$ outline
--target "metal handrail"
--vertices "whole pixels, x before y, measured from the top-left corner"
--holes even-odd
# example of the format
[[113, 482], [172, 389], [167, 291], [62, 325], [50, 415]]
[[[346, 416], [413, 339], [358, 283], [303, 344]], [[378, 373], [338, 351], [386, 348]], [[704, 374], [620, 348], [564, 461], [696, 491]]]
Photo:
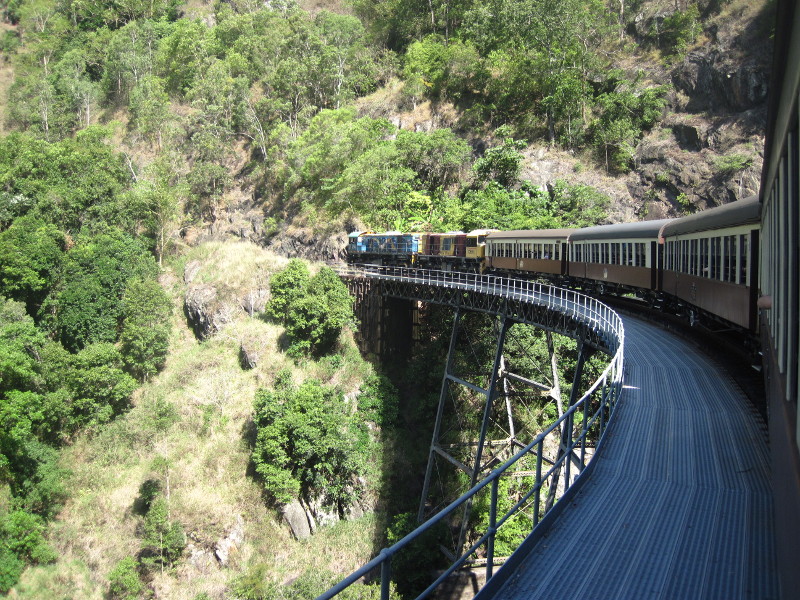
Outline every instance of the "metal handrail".
[[[340, 275], [401, 279], [426, 285], [454, 287], [498, 295], [524, 302], [530, 302], [561, 312], [601, 328], [611, 341], [613, 355], [607, 367], [586, 393], [535, 439], [460, 497], [389, 548], [383, 549], [376, 557], [320, 596], [315, 600], [329, 600], [380, 566], [381, 570], [381, 600], [389, 600], [392, 557], [450, 515], [491, 484], [490, 521], [488, 530], [464, 552], [434, 581], [416, 599], [423, 599], [466, 562], [477, 549], [486, 544], [486, 581], [493, 576], [494, 542], [497, 531], [534, 497], [534, 532], [540, 520], [541, 502], [540, 492], [544, 484], [563, 465], [566, 469], [568, 486], [571, 460], [576, 449], [581, 449], [580, 463], [584, 466], [586, 442], [590, 432], [597, 424], [599, 429], [598, 444], [602, 443], [608, 423], [620, 394], [623, 382], [624, 330], [622, 320], [613, 309], [590, 297], [573, 291], [536, 282], [477, 274], [367, 265], [337, 269]], [[535, 483], [515, 505], [498, 518], [497, 511], [499, 481], [501, 476], [524, 457], [531, 455], [536, 456]], [[562, 432], [563, 454], [543, 473], [543, 450], [545, 439], [557, 429]], [[574, 436], [575, 414], [582, 411], [580, 432]], [[600, 401], [594, 408], [590, 401], [599, 393]]]

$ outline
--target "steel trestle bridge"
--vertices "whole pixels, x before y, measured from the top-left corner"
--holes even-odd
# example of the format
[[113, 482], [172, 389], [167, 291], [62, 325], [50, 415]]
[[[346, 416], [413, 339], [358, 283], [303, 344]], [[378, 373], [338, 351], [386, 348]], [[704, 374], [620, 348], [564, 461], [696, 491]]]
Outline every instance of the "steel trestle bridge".
[[[455, 310], [454, 324], [420, 510], [422, 518], [434, 458], [440, 454], [469, 473], [471, 489], [427, 520], [418, 528], [318, 598], [326, 600], [380, 568], [382, 600], [389, 600], [392, 557], [434, 527], [451, 521], [463, 512], [462, 528], [458, 546], [460, 554], [452, 556], [453, 562], [417, 598], [424, 598], [434, 591], [456, 571], [479, 555], [483, 557], [487, 582], [494, 576], [495, 540], [498, 532], [523, 510], [535, 527], [526, 544], [548, 528], [586, 479], [604, 442], [623, 385], [624, 329], [622, 319], [612, 309], [595, 299], [573, 291], [535, 282], [494, 276], [396, 267], [361, 266], [339, 269], [339, 275], [347, 282], [370, 280], [379, 295], [450, 306]], [[523, 377], [505, 372], [503, 354], [505, 335], [513, 324], [533, 325], [549, 333], [556, 333], [578, 340], [578, 357], [574, 381], [567, 405], [562, 407], [559, 399], [559, 418], [528, 443], [517, 442], [513, 455], [499, 466], [489, 471], [498, 461], [484, 461], [490, 415], [495, 404], [502, 400], [502, 377], [511, 377], [536, 385]], [[453, 356], [459, 339], [460, 317], [465, 311], [492, 314], [499, 322], [494, 362], [485, 387], [467, 381], [455, 372]], [[485, 398], [484, 415], [471, 469], [451, 456], [439, 438], [444, 406], [453, 389], [461, 386]], [[486, 531], [468, 540], [464, 533], [470, 506], [482, 494], [488, 494], [489, 520]], [[528, 486], [521, 498], [507, 512], [498, 511], [498, 492], [501, 479], [510, 475], [523, 477]], [[582, 395], [579, 388], [583, 367], [589, 356], [597, 350], [609, 356], [609, 362], [597, 380]], [[563, 495], [554, 504], [554, 497], [563, 473]]]

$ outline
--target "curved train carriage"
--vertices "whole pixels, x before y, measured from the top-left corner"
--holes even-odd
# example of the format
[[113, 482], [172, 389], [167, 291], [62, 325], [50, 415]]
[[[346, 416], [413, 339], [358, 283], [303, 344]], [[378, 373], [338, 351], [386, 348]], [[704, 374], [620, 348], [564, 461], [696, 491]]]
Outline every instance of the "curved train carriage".
[[518, 230], [502, 232], [493, 232], [487, 235], [485, 268], [497, 271], [525, 274], [533, 274], [565, 276], [568, 270], [568, 261], [567, 240], [574, 229], [546, 229], [542, 230]]
[[601, 293], [608, 291], [619, 292], [636, 291], [642, 294], [645, 289], [652, 294], [660, 290], [659, 267], [659, 231], [671, 220], [657, 220], [632, 223], [599, 226], [576, 230], [570, 237], [570, 259], [569, 272], [570, 278], [595, 282], [595, 289]]
[[760, 192], [761, 206], [761, 229], [759, 285], [762, 296], [759, 327], [769, 414], [769, 429], [777, 545], [777, 558], [783, 598], [795, 597], [800, 585], [800, 571], [797, 567], [800, 545], [800, 422], [798, 418], [798, 398], [800, 385], [800, 4], [793, 0], [778, 0], [772, 73], [769, 89], [768, 114]]
[[756, 275], [759, 216], [759, 198], [754, 197], [681, 218], [608, 225], [577, 229], [516, 230], [510, 231], [482, 230], [444, 233], [356, 232], [349, 235], [348, 261], [373, 264], [498, 273], [526, 277], [545, 277], [560, 284], [598, 293], [634, 293], [651, 301], [663, 301], [695, 322], [699, 318], [721, 320], [728, 324], [752, 331], [756, 329]]
[[760, 220], [760, 206], [757, 195], [747, 199], [700, 212], [665, 224], [660, 234], [663, 258], [661, 290], [669, 297], [674, 298], [680, 303], [720, 318], [746, 329], [756, 331], [756, 320], [758, 247]]

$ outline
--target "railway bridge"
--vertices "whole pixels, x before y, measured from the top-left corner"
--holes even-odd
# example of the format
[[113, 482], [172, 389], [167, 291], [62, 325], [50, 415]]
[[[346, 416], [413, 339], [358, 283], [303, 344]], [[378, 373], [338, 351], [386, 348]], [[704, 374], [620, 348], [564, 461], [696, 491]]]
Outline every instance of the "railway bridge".
[[[779, 598], [766, 430], [745, 395], [714, 361], [663, 330], [632, 317], [622, 317], [598, 301], [574, 292], [536, 283], [496, 277], [385, 267], [368, 267], [340, 272], [353, 288], [368, 285], [373, 293], [388, 297], [418, 300], [451, 306], [455, 316], [449, 353], [454, 354], [459, 338], [459, 314], [468, 310], [494, 315], [499, 322], [495, 360], [485, 390], [461, 378], [448, 358], [419, 517], [423, 517], [432, 461], [447, 452], [438, 436], [442, 413], [454, 386], [462, 385], [485, 395], [485, 416], [477, 438], [469, 490], [406, 537], [319, 598], [326, 599], [380, 567], [387, 599], [392, 556], [441, 522], [461, 521], [462, 529], [452, 563], [419, 597], [431, 595], [455, 572], [477, 556], [483, 557], [486, 584], [473, 590], [479, 598]], [[608, 366], [586, 391], [575, 386], [559, 419], [499, 466], [489, 461], [488, 416], [503, 399], [501, 380], [504, 334], [513, 323], [525, 323], [578, 340], [581, 357], [593, 351], [608, 355]], [[520, 510], [532, 515], [533, 532], [495, 572], [494, 540]], [[528, 474], [527, 491], [508, 512], [498, 512], [498, 490], [502, 477]], [[466, 540], [462, 531], [469, 505], [486, 494], [491, 514], [487, 529]], [[563, 474], [563, 495], [553, 504], [550, 492]]]

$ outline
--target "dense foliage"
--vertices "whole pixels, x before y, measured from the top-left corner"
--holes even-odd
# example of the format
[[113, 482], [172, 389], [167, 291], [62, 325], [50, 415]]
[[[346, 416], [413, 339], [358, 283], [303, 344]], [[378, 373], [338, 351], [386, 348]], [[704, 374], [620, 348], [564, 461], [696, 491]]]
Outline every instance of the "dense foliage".
[[[0, 504], [0, 590], [5, 591], [15, 583], [25, 565], [50, 562], [56, 557], [43, 538], [46, 522], [59, 511], [68, 494], [63, 483], [66, 473], [59, 463], [59, 449], [81, 431], [97, 429], [128, 409], [138, 380], [155, 374], [166, 357], [171, 302], [155, 280], [158, 268], [149, 248], [155, 244], [139, 236], [140, 230], [120, 204], [132, 183], [124, 158], [107, 144], [108, 129], [89, 125], [71, 137], [50, 141], [29, 133], [15, 133], [0, 139], [0, 177], [3, 189], [0, 199], [0, 495], [8, 495]], [[23, 15], [35, 7], [26, 5], [20, 8]]]
[[252, 458], [257, 472], [262, 479], [268, 495], [278, 503], [288, 503], [300, 497], [306, 501], [319, 497], [325, 505], [332, 506], [341, 514], [355, 502], [362, 491], [357, 478], [364, 473], [370, 454], [370, 437], [363, 421], [350, 408], [339, 391], [313, 380], [306, 381], [299, 386], [292, 384], [290, 373], [282, 373], [277, 379], [274, 390], [262, 390], [256, 395], [253, 418], [257, 432]]
[[284, 324], [288, 343], [288, 351], [292, 356], [314, 355], [318, 356], [330, 352], [333, 348], [343, 327], [354, 322], [353, 307], [353, 298], [336, 273], [328, 267], [321, 268], [317, 274], [311, 277], [304, 262], [294, 258], [285, 269], [273, 275], [270, 281], [271, 298], [267, 307], [267, 313]]
[[[529, 140], [541, 138], [570, 149], [592, 149], [608, 171], [624, 171], [632, 167], [632, 152], [642, 135], [660, 119], [666, 90], [632, 81], [607, 67], [619, 49], [611, 43], [625, 15], [625, 4], [613, 8], [598, 0], [493, 0], [489, 2], [354, 2], [355, 17], [322, 11], [312, 18], [289, 0], [258, 7], [247, 2], [217, 3], [211, 23], [183, 18], [176, 2], [158, 2], [147, 9], [119, 4], [84, 9], [47, 0], [21, 0], [8, 6], [6, 15], [17, 27], [16, 77], [11, 90], [10, 124], [27, 134], [8, 136], [0, 155], [14, 156], [13, 167], [0, 177], [8, 183], [0, 200], [0, 220], [38, 206], [48, 220], [68, 231], [99, 219], [123, 227], [145, 227], [160, 261], [169, 244], [169, 231], [190, 220], [216, 222], [236, 181], [232, 168], [242, 139], [252, 160], [244, 171], [275, 204], [273, 209], [296, 205], [309, 213], [356, 214], [369, 226], [384, 228], [461, 229], [472, 224], [459, 205], [476, 201], [475, 190], [492, 181], [510, 195], [517, 190], [522, 141], [507, 135], [512, 131]], [[461, 114], [459, 135], [447, 128], [412, 132], [354, 110], [352, 101], [399, 77], [402, 95], [413, 107], [425, 100], [456, 103]], [[697, 36], [698, 11], [691, 7], [658, 21], [660, 29], [643, 41], [668, 53], [680, 51]], [[123, 135], [128, 146], [149, 148], [156, 156], [148, 166], [110, 152], [95, 142], [112, 132], [94, 125], [101, 111], [122, 110], [129, 116]], [[498, 144], [473, 154], [462, 133], [484, 134], [498, 126]], [[557, 215], [529, 205], [514, 221], [529, 225]], [[123, 204], [104, 201], [123, 197]]]

